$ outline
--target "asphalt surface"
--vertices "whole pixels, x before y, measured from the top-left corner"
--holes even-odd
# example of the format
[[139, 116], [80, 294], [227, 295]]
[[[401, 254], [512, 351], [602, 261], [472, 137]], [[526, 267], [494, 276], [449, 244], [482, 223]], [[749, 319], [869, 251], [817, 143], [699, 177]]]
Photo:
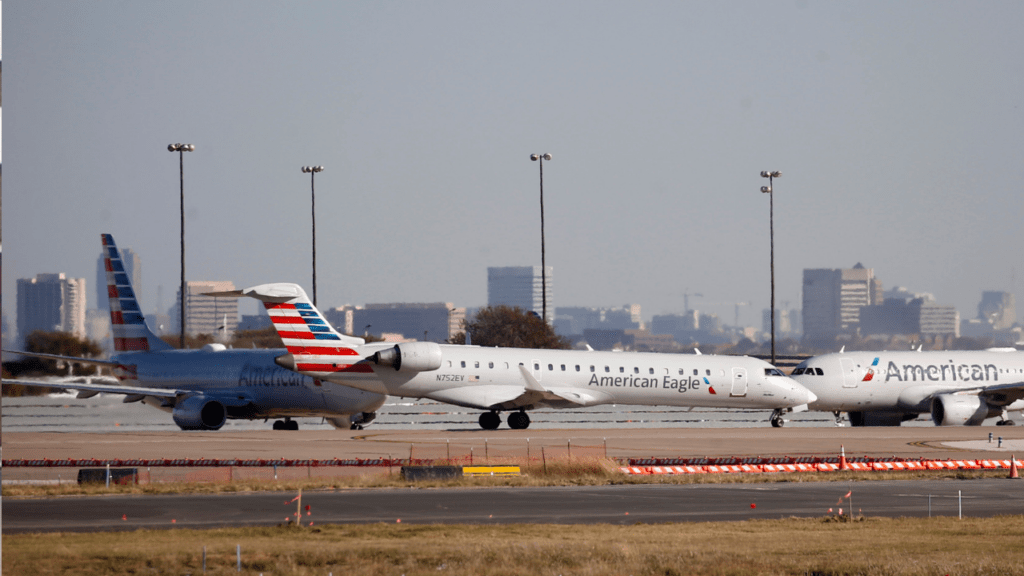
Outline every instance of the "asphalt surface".
[[[418, 459], [474, 457], [475, 464], [572, 455], [647, 458], [751, 456], [834, 456], [844, 447], [847, 456], [978, 459], [1024, 456], [1024, 426], [992, 428], [797, 428], [584, 430], [300, 431], [197, 432], [67, 433], [5, 433], [4, 459], [71, 458], [280, 458], [303, 459], [410, 457]], [[418, 523], [610, 523], [708, 521], [805, 516], [820, 517], [851, 505], [839, 498], [852, 488], [853, 508], [868, 516], [928, 516], [930, 499], [932, 515], [957, 516], [984, 516], [1024, 513], [1024, 479], [860, 482], [853, 485], [832, 483], [780, 483], [667, 486], [657, 485], [550, 488], [344, 490], [306, 493], [302, 502], [311, 508], [303, 523], [413, 522]], [[23, 500], [7, 498], [3, 505], [3, 532], [122, 530], [152, 528], [277, 525], [295, 512], [294, 494], [270, 493], [250, 494], [92, 497]], [[3, 468], [3, 479], [73, 478], [73, 469]], [[351, 468], [353, 474], [386, 474], [382, 468]], [[989, 443], [989, 431], [997, 436]]]
[[[308, 492], [302, 495], [303, 523], [448, 523], [493, 524], [548, 523], [558, 524], [699, 522], [794, 517], [820, 517], [850, 510], [869, 516], [906, 517], [946, 516], [983, 517], [1024, 514], [1024, 480], [989, 479], [971, 480], [888, 481], [848, 483], [805, 483], [669, 485], [468, 489], [393, 489]], [[106, 531], [171, 528], [208, 528], [230, 526], [275, 525], [287, 522], [297, 511], [296, 493], [269, 492], [240, 494], [77, 497], [53, 499], [9, 500], [3, 503], [4, 533]]]

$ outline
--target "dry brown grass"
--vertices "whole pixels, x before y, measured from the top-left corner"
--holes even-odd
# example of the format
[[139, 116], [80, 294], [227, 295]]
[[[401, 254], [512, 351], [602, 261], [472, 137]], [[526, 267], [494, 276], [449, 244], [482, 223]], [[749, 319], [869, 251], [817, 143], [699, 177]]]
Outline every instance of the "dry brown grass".
[[251, 479], [245, 480], [198, 482], [174, 482], [128, 485], [79, 484], [70, 482], [62, 485], [4, 485], [1, 496], [10, 498], [79, 495], [199, 493], [245, 492], [273, 490], [286, 491], [349, 488], [451, 487], [510, 486], [583, 486], [629, 484], [652, 484], [759, 483], [784, 482], [853, 482], [881, 480], [1004, 478], [1008, 473], [1002, 470], [920, 471], [884, 472], [773, 473], [753, 474], [700, 474], [628, 475], [620, 472], [618, 463], [611, 459], [590, 457], [565, 457], [557, 459], [549, 459], [546, 463], [534, 462], [521, 466], [522, 475], [515, 477], [482, 477], [408, 482], [403, 479], [398, 468], [392, 470], [372, 468], [362, 475], [305, 479], [271, 480]]
[[989, 574], [1024, 575], [1024, 516], [983, 519], [864, 519], [852, 522], [836, 522], [826, 518], [619, 526], [606, 525], [418, 526], [394, 524], [194, 530], [142, 530], [112, 535], [108, 533], [8, 535], [3, 536], [3, 561], [5, 573], [30, 575], [67, 573], [85, 576], [115, 574], [202, 574], [202, 548], [207, 547], [207, 574], [235, 573], [235, 545], [241, 544], [243, 574], [346, 575], [526, 574], [645, 575], [706, 574], [880, 575]]

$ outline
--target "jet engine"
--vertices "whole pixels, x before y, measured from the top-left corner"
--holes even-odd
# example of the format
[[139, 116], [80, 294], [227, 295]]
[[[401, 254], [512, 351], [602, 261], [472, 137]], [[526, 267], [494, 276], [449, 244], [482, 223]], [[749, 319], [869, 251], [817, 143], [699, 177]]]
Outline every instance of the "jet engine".
[[377, 416], [375, 412], [360, 412], [354, 414], [331, 417], [327, 417], [325, 420], [337, 429], [344, 429], [361, 430], [365, 426], [372, 422]]
[[183, 430], [219, 430], [225, 422], [227, 414], [225, 406], [219, 401], [201, 396], [191, 396], [178, 402], [172, 412], [173, 421]]
[[439, 344], [431, 342], [398, 343], [392, 348], [382, 350], [375, 353], [372, 357], [372, 361], [381, 366], [392, 366], [396, 371], [415, 372], [435, 370], [442, 366], [442, 354]]
[[939, 426], [963, 425], [972, 426], [978, 426], [987, 418], [997, 416], [1002, 413], [1000, 409], [991, 407], [978, 396], [966, 395], [943, 394], [935, 397], [931, 404], [931, 416], [934, 423]]

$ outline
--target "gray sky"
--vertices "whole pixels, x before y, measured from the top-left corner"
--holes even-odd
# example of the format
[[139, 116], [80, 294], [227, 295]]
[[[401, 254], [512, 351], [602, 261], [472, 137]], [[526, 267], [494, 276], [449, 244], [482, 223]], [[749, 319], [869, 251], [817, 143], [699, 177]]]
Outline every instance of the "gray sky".
[[400, 301], [450, 301], [461, 307], [486, 304], [486, 267], [540, 264], [538, 166], [528, 154], [551, 152], [544, 174], [547, 264], [554, 266], [555, 305], [612, 306], [639, 302], [645, 316], [682, 311], [685, 291], [704, 293], [690, 304], [732, 320], [734, 302], [749, 301], [740, 320], [757, 325], [769, 298], [768, 196], [759, 193], [761, 169], [782, 170], [775, 184], [776, 300], [798, 305], [802, 268], [871, 266], [886, 285], [926, 291], [972, 318], [983, 289], [1013, 290], [1024, 308], [1024, 268], [1020, 250], [1024, 172], [1024, 3], [932, 1], [831, 3], [799, 1], [759, 2], [8, 2], [5, 11], [7, 100], [3, 281], [5, 311], [13, 318], [17, 278], [60, 271], [94, 281], [101, 232], [143, 256], [143, 309], [153, 310], [159, 284], [169, 305], [179, 281], [179, 188], [177, 155], [166, 152], [168, 142], [194, 143], [196, 151], [185, 155], [186, 259], [189, 280], [232, 280], [239, 286], [289, 280], [311, 289], [309, 177], [299, 167], [319, 163], [327, 169], [317, 176], [318, 299], [321, 306]]

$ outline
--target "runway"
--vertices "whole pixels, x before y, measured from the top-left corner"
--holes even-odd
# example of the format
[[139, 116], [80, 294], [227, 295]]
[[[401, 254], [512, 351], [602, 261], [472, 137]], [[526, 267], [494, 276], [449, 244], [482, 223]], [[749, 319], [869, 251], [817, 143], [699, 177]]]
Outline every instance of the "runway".
[[[303, 524], [434, 523], [505, 524], [538, 523], [573, 524], [609, 523], [614, 524], [729, 521], [765, 518], [822, 517], [853, 506], [856, 513], [870, 516], [905, 517], [950, 516], [981, 517], [1024, 514], [1024, 480], [987, 479], [981, 480], [890, 481], [847, 483], [791, 483], [708, 485], [651, 485], [576, 487], [449, 489], [402, 490], [398, 489], [323, 491], [303, 493]], [[268, 492], [241, 494], [97, 497], [4, 501], [4, 533], [189, 528], [201, 529], [228, 526], [273, 525], [285, 523], [296, 511], [295, 493]]]

